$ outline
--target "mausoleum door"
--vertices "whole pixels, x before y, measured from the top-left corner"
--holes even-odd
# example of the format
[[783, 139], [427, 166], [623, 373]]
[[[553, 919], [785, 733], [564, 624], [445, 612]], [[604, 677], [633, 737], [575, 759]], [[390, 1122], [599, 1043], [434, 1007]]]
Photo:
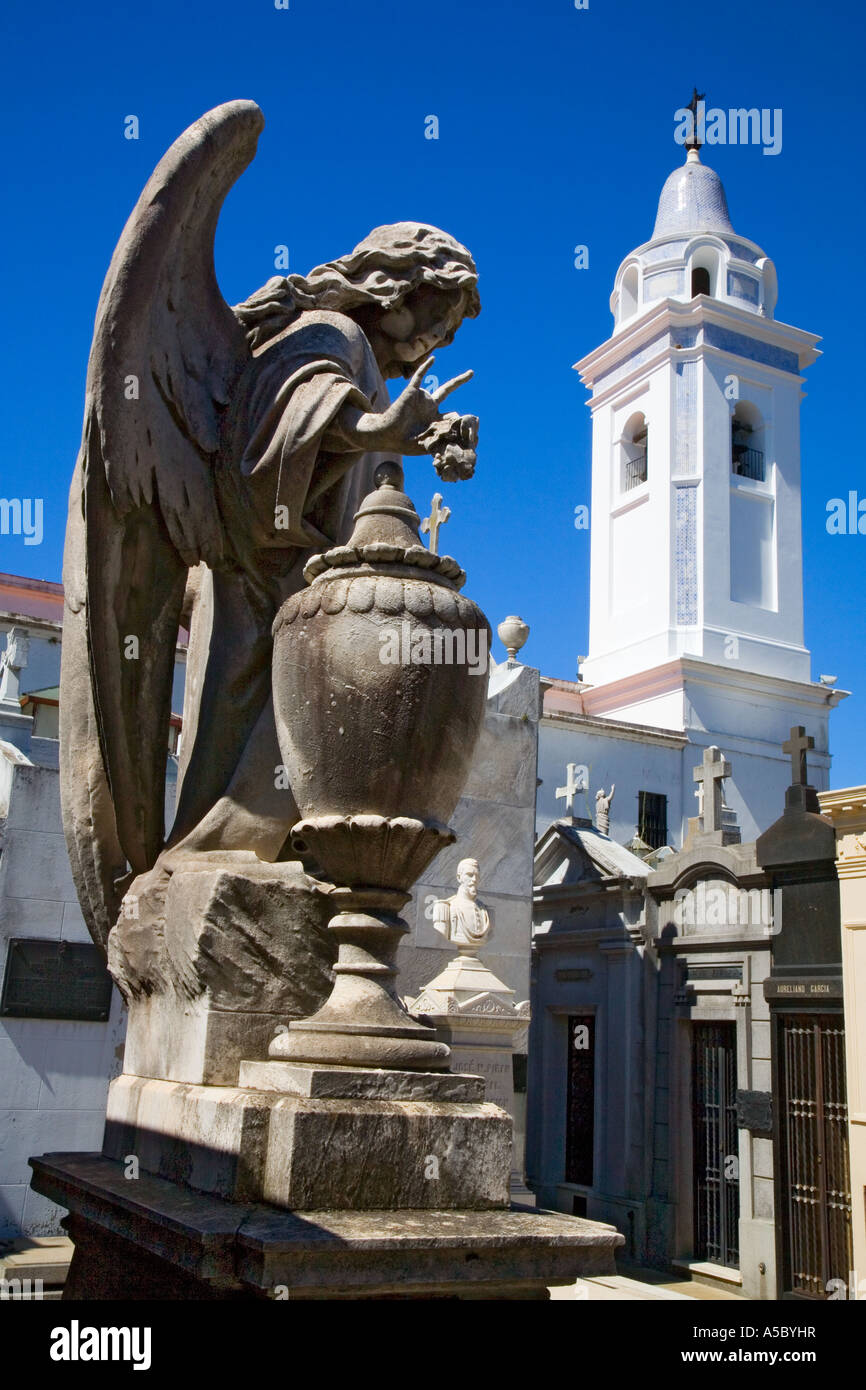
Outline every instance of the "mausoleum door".
[[728, 1022], [715, 1023], [693, 1022], [692, 1029], [693, 1202], [695, 1259], [734, 1268], [739, 1264], [739, 1214], [738, 1141], [736, 1102], [736, 1024]]
[[839, 1014], [782, 1014], [779, 1019], [780, 1127], [782, 1194], [782, 1292], [800, 1297], [827, 1298], [830, 1281], [841, 1280], [846, 1289], [852, 1264], [851, 1217], [843, 1016]]

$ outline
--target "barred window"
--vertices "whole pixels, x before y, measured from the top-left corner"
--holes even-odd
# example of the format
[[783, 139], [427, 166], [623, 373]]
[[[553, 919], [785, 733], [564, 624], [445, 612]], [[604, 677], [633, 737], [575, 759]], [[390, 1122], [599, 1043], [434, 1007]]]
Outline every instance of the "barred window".
[[654, 850], [667, 844], [667, 795], [640, 790], [638, 794], [638, 832], [641, 839]]

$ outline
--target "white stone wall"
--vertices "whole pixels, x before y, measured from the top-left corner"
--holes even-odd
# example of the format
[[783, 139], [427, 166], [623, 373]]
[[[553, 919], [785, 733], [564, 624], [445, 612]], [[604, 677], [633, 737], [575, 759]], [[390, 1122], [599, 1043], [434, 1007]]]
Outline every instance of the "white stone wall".
[[[613, 395], [603, 391], [592, 403], [592, 466], [589, 655], [584, 665], [585, 679], [599, 684], [634, 670], [647, 669], [670, 658], [669, 614], [673, 600], [673, 568], [668, 562], [673, 542], [670, 494], [672, 440], [671, 431], [673, 387], [669, 361], [654, 364], [638, 384], [629, 379]], [[629, 418], [638, 410], [646, 417], [648, 429], [648, 482], [623, 493], [621, 486], [621, 436]]]
[[[800, 379], [731, 355], [717, 353], [703, 358], [700, 431], [703, 486], [700, 550], [703, 581], [703, 630], [700, 648], [689, 648], [712, 662], [725, 663], [728, 636], [738, 635], [740, 643], [740, 663], [744, 668], [804, 682], [810, 679], [810, 658], [804, 647], [800, 442], [799, 418], [801, 393]], [[771, 515], [775, 572], [772, 593], [763, 607], [734, 601], [733, 566], [747, 557], [741, 552], [750, 539], [737, 524], [737, 504]], [[725, 396], [726, 384], [735, 375], [740, 401], [755, 404], [763, 419], [764, 484], [734, 476], [731, 465], [731, 416], [737, 402]]]
[[[830, 786], [829, 717], [840, 695], [816, 684], [806, 685], [693, 662], [685, 665], [679, 697], [683, 720], [679, 727], [663, 725], [661, 698], [611, 709], [608, 729], [602, 720], [548, 716], [541, 723], [539, 743], [538, 835], [565, 810], [554, 794], [563, 783], [568, 762], [589, 767], [589, 790], [575, 799], [575, 815], [593, 817], [597, 788], [616, 782], [616, 795], [611, 809], [610, 838], [626, 844], [635, 833], [639, 789], [667, 795], [669, 844], [680, 849], [687, 832], [689, 818], [697, 814], [693, 769], [701, 763], [704, 749], [716, 744], [731, 762], [732, 774], [725, 782], [725, 803], [735, 811], [744, 842], [754, 839], [776, 820], [791, 778], [790, 757], [781, 751], [792, 726], [803, 725], [816, 742], [808, 756], [809, 782], [820, 791]], [[616, 727], [633, 721], [644, 729]]]
[[532, 922], [532, 888], [540, 683], [538, 670], [516, 663], [502, 664], [491, 673], [488, 706], [483, 730], [464, 793], [450, 822], [458, 836], [455, 844], [437, 856], [417, 886], [403, 913], [413, 932], [402, 942], [398, 956], [400, 994], [415, 997], [443, 968], [455, 949], [432, 926], [432, 901], [455, 893], [457, 863], [466, 856], [478, 859], [481, 879], [479, 896], [492, 912], [492, 933], [481, 954], [486, 965], [517, 994], [517, 1002], [528, 1000]]
[[[741, 668], [797, 681], [809, 681], [810, 657], [804, 646], [800, 452], [801, 368], [815, 359], [815, 337], [731, 305], [694, 300], [687, 306], [661, 305], [632, 330], [618, 333], [577, 364], [592, 393], [592, 470], [589, 652], [583, 664], [584, 679], [598, 687], [661, 665], [677, 655], [692, 655], [718, 664], [730, 659], [731, 638], [739, 639]], [[761, 483], [732, 474], [731, 418], [738, 401], [750, 402], [761, 412], [766, 481]], [[648, 475], [645, 483], [623, 491], [621, 469], [625, 428], [635, 412], [642, 412], [648, 427]], [[736, 580], [753, 558], [745, 553], [760, 533], [768, 535], [772, 552], [765, 595], [760, 603], [742, 602]]]
[[[100, 1149], [108, 1082], [120, 1070], [126, 1010], [115, 990], [108, 1023], [0, 1017], [0, 1239], [23, 1234], [58, 1234], [62, 1211], [30, 1189], [28, 1157], [50, 1151]], [[76, 898], [60, 821], [58, 770], [14, 760], [13, 750], [0, 747], [0, 970], [5, 970], [8, 941], [18, 937], [85, 942], [90, 940]]]
[[[610, 837], [621, 845], [629, 842], [635, 833], [638, 813], [638, 791], [643, 790], [667, 796], [669, 839], [675, 838], [678, 845], [685, 817], [695, 814], [696, 803], [689, 788], [683, 797], [683, 771], [684, 741], [665, 735], [632, 736], [614, 731], [602, 732], [597, 725], [545, 719], [540, 728], [537, 832], [539, 837], [549, 825], [565, 813], [564, 801], [556, 798], [556, 789], [564, 784], [566, 766], [571, 762], [588, 768], [588, 789], [575, 797], [574, 816], [594, 819], [596, 791], [603, 786], [607, 793], [614, 782], [617, 789], [610, 809]], [[696, 765], [701, 756], [693, 750], [685, 748]]]

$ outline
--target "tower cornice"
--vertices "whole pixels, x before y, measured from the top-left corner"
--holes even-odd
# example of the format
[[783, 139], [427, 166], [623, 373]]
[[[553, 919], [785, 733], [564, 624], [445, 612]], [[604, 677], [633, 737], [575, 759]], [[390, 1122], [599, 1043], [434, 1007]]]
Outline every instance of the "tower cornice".
[[[776, 320], [757, 315], [727, 302], [700, 295], [689, 301], [667, 298], [659, 301], [614, 334], [605, 342], [574, 364], [584, 384], [591, 390], [596, 381], [642, 349], [667, 330], [672, 334], [686, 328], [700, 331], [705, 325], [711, 324], [796, 355], [800, 371], [811, 365], [821, 354], [817, 347], [821, 337]], [[659, 359], [680, 350], [697, 354], [707, 345], [698, 340], [687, 349], [678, 349], [676, 342], [659, 343]], [[645, 373], [649, 364], [644, 358], [640, 370]]]

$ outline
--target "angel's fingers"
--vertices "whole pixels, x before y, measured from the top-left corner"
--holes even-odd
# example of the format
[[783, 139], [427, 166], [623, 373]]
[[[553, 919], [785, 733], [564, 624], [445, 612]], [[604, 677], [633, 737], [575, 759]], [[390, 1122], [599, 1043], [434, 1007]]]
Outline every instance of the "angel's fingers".
[[411, 378], [409, 384], [410, 387], [418, 387], [434, 362], [434, 358], [432, 355], [416, 369]]
[[468, 370], [447, 382], [431, 393], [433, 400], [438, 403], [444, 399], [461, 385], [472, 378], [474, 374], [474, 370]]

